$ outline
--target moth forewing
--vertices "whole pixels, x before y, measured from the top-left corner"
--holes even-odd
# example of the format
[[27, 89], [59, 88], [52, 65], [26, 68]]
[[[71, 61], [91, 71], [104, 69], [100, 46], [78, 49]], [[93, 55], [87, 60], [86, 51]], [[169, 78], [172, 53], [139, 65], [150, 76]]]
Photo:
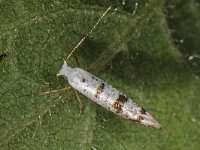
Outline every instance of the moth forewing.
[[57, 76], [62, 76], [66, 79], [67, 79], [70, 85], [84, 95], [93, 101], [110, 111], [124, 118], [126, 118], [135, 122], [146, 126], [150, 126], [155, 128], [160, 129], [162, 128], [160, 124], [143, 108], [138, 105], [129, 98], [110, 85], [87, 71], [80, 68], [71, 68], [71, 67], [67, 65], [66, 61], [64, 61], [64, 63]]

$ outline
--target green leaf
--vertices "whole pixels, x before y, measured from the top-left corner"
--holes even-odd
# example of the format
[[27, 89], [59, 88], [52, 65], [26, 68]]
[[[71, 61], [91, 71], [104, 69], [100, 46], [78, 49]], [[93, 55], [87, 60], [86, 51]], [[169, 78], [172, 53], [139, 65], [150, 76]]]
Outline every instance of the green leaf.
[[[61, 0], [19, 0], [15, 1], [5, 0], [0, 0], [0, 109], [0, 149], [131, 149], [144, 149], [148, 150], [157, 149], [198, 149], [199, 145], [200, 127], [199, 105], [200, 93], [200, 45], [199, 41], [200, 21], [198, 2], [191, 0], [175, 0], [171, 1], [145, 0], [140, 1], [132, 0], [119, 0], [115, 2], [107, 0], [102, 1], [74, 0], [65, 1]], [[106, 110], [84, 96], [80, 95], [85, 107], [82, 115], [79, 119], [79, 104], [72, 89], [62, 92], [52, 93], [48, 95], [38, 95], [43, 92], [68, 86], [68, 82], [63, 79], [56, 80], [56, 75], [63, 62], [63, 57], [71, 52], [76, 45], [91, 29], [103, 13], [112, 4], [112, 9], [94, 31], [77, 50], [67, 63], [71, 66], [77, 67], [76, 58], [82, 68], [88, 70], [111, 84], [148, 110], [165, 128], [162, 132], [138, 125], [122, 118]]]

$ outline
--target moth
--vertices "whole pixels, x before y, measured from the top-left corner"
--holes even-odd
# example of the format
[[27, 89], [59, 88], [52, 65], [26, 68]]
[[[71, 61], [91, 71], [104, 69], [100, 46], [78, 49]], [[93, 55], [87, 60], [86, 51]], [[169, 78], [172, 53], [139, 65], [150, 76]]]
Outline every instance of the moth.
[[77, 90], [84, 95], [98, 104], [110, 111], [124, 118], [126, 118], [140, 124], [147, 126], [153, 127], [158, 129], [162, 128], [160, 124], [156, 121], [155, 120], [150, 113], [149, 113], [143, 108], [138, 105], [125, 95], [121, 93], [110, 85], [87, 71], [80, 68], [71, 68], [71, 67], [67, 65], [66, 61], [64, 61], [64, 63], [57, 76], [63, 76], [73, 88]]
[[[137, 104], [131, 99], [114, 88], [109, 84], [83, 69], [79, 68], [73, 68], [69, 66], [68, 66], [66, 61], [64, 61], [64, 63], [61, 68], [57, 75], [58, 76], [63, 76], [73, 88], [81, 93], [93, 101], [110, 111], [124, 118], [126, 118], [140, 124], [147, 126], [153, 127], [158, 129], [162, 129], [161, 125], [154, 119], [150, 113], [149, 113], [142, 107]], [[81, 44], [86, 38], [89, 34], [91, 34], [96, 27], [102, 19], [108, 12], [111, 8], [111, 5], [103, 14], [96, 23], [87, 35], [83, 37], [80, 41], [74, 48], [65, 60], [67, 60], [71, 57], [74, 52]], [[50, 92], [46, 92], [44, 93], [48, 93]]]

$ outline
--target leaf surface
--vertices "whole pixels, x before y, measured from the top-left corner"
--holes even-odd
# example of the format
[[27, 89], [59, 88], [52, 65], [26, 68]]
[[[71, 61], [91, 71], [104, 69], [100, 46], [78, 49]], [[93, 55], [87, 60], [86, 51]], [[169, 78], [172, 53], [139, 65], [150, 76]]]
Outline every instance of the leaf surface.
[[[200, 68], [199, 43], [200, 20], [198, 2], [190, 0], [178, 1], [180, 0], [171, 1], [143, 0], [138, 2], [133, 0], [121, 0], [114, 2], [108, 0], [104, 1], [70, 0], [66, 1], [58, 0], [38, 0], [30, 1], [20, 0], [16, 1], [2, 0], [0, 4], [0, 109], [0, 149], [143, 149], [148, 150], [155, 149], [198, 149], [199, 145], [198, 141], [200, 134], [199, 128], [200, 124], [199, 110], [200, 88], [199, 72]], [[79, 119], [79, 106], [74, 91], [71, 89], [64, 92], [53, 93], [48, 95], [39, 95], [39, 93], [53, 89], [57, 89], [70, 85], [63, 79], [57, 80], [55, 76], [63, 63], [63, 59], [89, 31], [103, 13], [112, 4], [112, 9], [94, 31], [78, 49], [67, 63], [71, 66], [77, 67], [76, 58], [82, 68], [88, 70], [111, 84], [150, 112], [165, 127], [162, 132], [149, 128], [141, 126], [119, 117], [99, 106], [84, 96], [80, 95], [85, 107], [82, 115]]]

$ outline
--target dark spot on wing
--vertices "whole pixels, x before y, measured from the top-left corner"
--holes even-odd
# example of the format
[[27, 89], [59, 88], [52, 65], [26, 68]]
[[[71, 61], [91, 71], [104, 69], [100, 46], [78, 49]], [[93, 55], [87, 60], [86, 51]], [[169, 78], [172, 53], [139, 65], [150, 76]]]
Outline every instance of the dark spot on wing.
[[84, 78], [82, 78], [81, 81], [84, 82], [87, 80]]
[[142, 106], [140, 111], [141, 113], [142, 114], [146, 114], [146, 111]]
[[120, 94], [117, 100], [118, 101], [122, 103], [123, 104], [128, 101], [128, 97], [125, 96]]
[[138, 116], [136, 120], [135, 118], [135, 122], [137, 123], [141, 123], [141, 120], [145, 119], [141, 116]]
[[113, 106], [113, 109], [114, 107], [117, 111], [116, 112], [118, 113], [123, 111], [122, 108], [124, 103], [128, 101], [128, 97], [125, 96], [120, 94], [116, 101], [114, 102], [112, 106]]
[[95, 97], [97, 98], [99, 94], [101, 94], [103, 91], [105, 86], [104, 83], [101, 83], [97, 89], [96, 92]]
[[112, 107], [116, 109], [116, 113], [122, 112], [123, 110], [122, 111], [122, 106], [119, 101], [115, 101], [112, 106]]

